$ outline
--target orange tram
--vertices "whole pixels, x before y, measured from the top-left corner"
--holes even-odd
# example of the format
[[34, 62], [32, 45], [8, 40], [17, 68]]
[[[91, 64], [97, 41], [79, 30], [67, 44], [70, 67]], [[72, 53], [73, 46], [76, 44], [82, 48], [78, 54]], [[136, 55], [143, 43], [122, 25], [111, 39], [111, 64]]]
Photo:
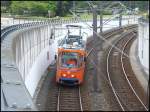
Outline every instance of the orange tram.
[[[85, 66], [86, 56], [85, 46], [85, 42], [82, 40], [81, 31], [81, 26], [75, 25], [67, 25], [68, 31], [68, 35], [66, 36], [65, 37], [60, 44], [58, 50], [56, 62], [57, 62], [56, 82], [60, 84], [67, 85], [79, 85], [83, 82]], [[70, 32], [70, 28], [73, 28], [79, 29], [79, 34], [77, 35], [71, 35]]]

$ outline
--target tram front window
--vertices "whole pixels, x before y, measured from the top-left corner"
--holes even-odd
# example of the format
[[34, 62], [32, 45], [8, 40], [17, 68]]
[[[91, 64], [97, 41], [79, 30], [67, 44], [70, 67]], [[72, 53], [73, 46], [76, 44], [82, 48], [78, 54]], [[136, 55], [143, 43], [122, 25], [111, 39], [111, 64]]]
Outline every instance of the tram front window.
[[76, 53], [72, 53], [64, 52], [62, 53], [61, 62], [61, 66], [67, 68], [77, 68], [78, 66], [78, 54]]

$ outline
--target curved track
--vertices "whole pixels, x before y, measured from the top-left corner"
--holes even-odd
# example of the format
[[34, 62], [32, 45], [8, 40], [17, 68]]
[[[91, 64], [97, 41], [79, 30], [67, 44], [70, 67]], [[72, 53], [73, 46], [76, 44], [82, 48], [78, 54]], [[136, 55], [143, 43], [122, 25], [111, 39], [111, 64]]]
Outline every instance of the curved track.
[[[57, 108], [57, 111], [68, 111], [72, 110], [77, 111], [83, 111], [83, 105], [81, 101], [81, 98], [80, 87], [63, 87], [59, 85], [58, 84], [58, 88], [57, 95], [58, 95], [56, 101], [57, 99], [57, 107], [54, 108]], [[119, 33], [123, 32], [124, 30], [128, 30], [138, 27], [135, 25], [131, 26], [127, 26], [123, 28], [118, 28], [121, 30], [116, 29], [112, 31], [107, 32], [104, 34], [102, 35], [107, 36], [106, 39], [110, 39], [109, 38], [114, 36], [118, 34]], [[93, 49], [93, 47], [88, 54], [89, 56], [92, 51]], [[94, 66], [96, 66], [95, 64]]]
[[[139, 97], [135, 91], [127, 78], [127, 75], [125, 73], [123, 64], [121, 60], [123, 59], [123, 53], [119, 53], [117, 50], [112, 47], [111, 47], [108, 53], [107, 58], [107, 73], [109, 82], [113, 92], [116, 98], [116, 99], [120, 106], [123, 111], [141, 111], [148, 110], [144, 103], [143, 102]], [[124, 51], [125, 47], [130, 44], [130, 46], [136, 36], [134, 32], [133, 34], [132, 30], [131, 32], [129, 32], [124, 36], [117, 41], [115, 42], [115, 46], [122, 50], [122, 52]], [[128, 58], [127, 56], [126, 58]], [[131, 75], [133, 75], [132, 73]], [[128, 49], [129, 51], [129, 48]], [[123, 68], [120, 68], [121, 67]]]
[[[135, 76], [134, 72], [132, 70], [132, 66], [131, 68], [130, 64], [131, 66], [129, 58], [126, 57], [122, 54], [121, 55], [121, 63], [123, 72], [126, 79], [130, 87], [134, 93], [141, 104], [145, 109], [146, 110], [148, 111], [148, 107], [147, 109], [146, 104], [147, 103], [145, 99], [146, 94], [144, 97], [143, 93], [141, 96], [141, 91], [142, 91], [139, 87], [137, 91], [136, 88], [137, 90], [136, 85], [138, 85], [137, 81], [138, 83], [138, 81]], [[129, 50], [128, 50], [131, 44], [131, 42], [129, 41], [133, 41], [132, 38], [130, 40], [129, 39], [127, 43], [126, 41], [126, 43], [123, 47], [123, 48], [122, 52], [123, 52], [129, 55]], [[142, 98], [144, 99], [141, 99]]]
[[137, 24], [133, 25], [128, 25], [120, 28], [112, 29], [108, 32], [102, 34], [102, 36], [106, 38], [107, 39], [118, 34], [122, 33], [124, 31], [130, 30], [134, 28], [137, 28]]
[[[84, 91], [81, 92], [80, 89], [80, 87], [76, 86], [78, 87], [68, 87], [59, 85], [55, 85], [55, 77], [53, 82], [52, 80], [52, 84], [51, 88], [48, 93], [49, 94], [47, 98], [46, 106], [47, 110], [56, 111], [56, 110], [59, 111], [82, 111], [87, 109], [87, 106], [84, 106], [88, 103], [85, 102], [85, 98], [86, 100], [88, 96], [85, 96], [83, 95]], [[116, 29], [116, 33], [113, 34], [108, 32], [104, 34], [106, 35], [105, 36], [107, 35], [107, 39], [112, 38], [113, 38], [113, 36], [117, 35], [119, 33]], [[91, 52], [92, 54], [93, 49], [91, 49], [88, 55], [90, 55]], [[96, 67], [98, 66], [94, 64], [94, 68], [95, 66], [98, 70], [99, 68], [100, 67]], [[82, 92], [82, 96], [81, 98], [81, 94]], [[128, 28], [125, 29], [128, 30]], [[124, 30], [121, 31], [124, 32]]]
[[[109, 39], [115, 36], [124, 32], [124, 31], [128, 31], [133, 29], [137, 29], [137, 24], [133, 24], [135, 25], [129, 25], [119, 28], [121, 27], [119, 27], [112, 29], [109, 30], [102, 33], [101, 36], [105, 39]], [[94, 38], [87, 38], [90, 40], [87, 40], [87, 44], [85, 45], [90, 46], [91, 46], [92, 43], [93, 45], [92, 41], [94, 41]], [[102, 39], [101, 41], [103, 41]]]

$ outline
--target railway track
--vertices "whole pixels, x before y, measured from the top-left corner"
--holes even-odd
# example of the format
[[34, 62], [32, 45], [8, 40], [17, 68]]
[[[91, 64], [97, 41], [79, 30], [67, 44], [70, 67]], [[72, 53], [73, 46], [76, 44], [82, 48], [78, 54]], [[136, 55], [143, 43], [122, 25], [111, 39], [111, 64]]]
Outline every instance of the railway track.
[[[110, 39], [110, 38], [115, 36], [116, 35], [123, 33], [124, 31], [128, 31], [133, 29], [137, 29], [137, 24], [133, 24], [135, 25], [129, 25], [119, 28], [119, 27], [112, 29], [109, 30], [102, 33], [101, 36], [105, 39]], [[87, 42], [87, 46], [89, 46], [94, 43], [91, 42], [95, 40], [93, 38], [89, 38], [89, 40]], [[101, 41], [103, 41], [102, 39]], [[92, 48], [93, 48], [93, 47], [92, 46]]]
[[[114, 95], [118, 103], [123, 111], [148, 111], [148, 109], [145, 105], [143, 101], [140, 99], [143, 99], [143, 97], [140, 98], [137, 93], [135, 89], [140, 87], [137, 86], [133, 88], [130, 82], [129, 83], [129, 78], [132, 79], [130, 78], [131, 76], [133, 80], [133, 73], [129, 72], [131, 73], [126, 74], [129, 68], [127, 69], [128, 64], [126, 64], [126, 70], [124, 65], [125, 61], [122, 61], [126, 58], [129, 58], [125, 56], [121, 53], [117, 51], [117, 50], [113, 48], [115, 47], [111, 47], [109, 50], [107, 57], [107, 72], [109, 83], [112, 89]], [[136, 36], [134, 32], [133, 34], [132, 30], [131, 32], [129, 32], [124, 36], [117, 41], [115, 42], [115, 46], [122, 50], [123, 53], [125, 49], [126, 49], [126, 52], [124, 52], [128, 54], [129, 50], [129, 45], [131, 45]], [[133, 82], [136, 83], [137, 83], [137, 81]], [[126, 47], [128, 48], [127, 50]], [[142, 96], [141, 94], [140, 96]], [[120, 68], [121, 67], [123, 68]], [[130, 68], [131, 70], [131, 67]]]
[[80, 87], [79, 86], [77, 87], [72, 87], [74, 88], [70, 87], [65, 87], [59, 86], [58, 95], [57, 107], [57, 111], [83, 111], [81, 99]]
[[[59, 86], [58, 92], [57, 105], [57, 111], [72, 111], [70, 110], [77, 111], [83, 111], [82, 103], [81, 101], [81, 97], [80, 88], [78, 87], [73, 88], [67, 87], [65, 87]], [[110, 39], [109, 38], [114, 36], [118, 34], [119, 33], [123, 33], [125, 29], [126, 31], [129, 30], [134, 29], [138, 27], [135, 25], [132, 26], [125, 27], [123, 28], [118, 29], [120, 30], [111, 31], [104, 34], [103, 35], [106, 39]], [[89, 51], [92, 52], [93, 48]]]
[[[57, 111], [55, 110], [60, 111], [82, 111], [87, 109], [87, 103], [85, 103], [85, 98], [86, 100], [88, 96], [85, 95], [84, 97], [83, 92], [84, 94], [83, 90], [82, 93], [81, 93], [80, 88], [81, 87], [69, 87], [57, 85], [53, 84], [55, 85], [50, 85], [52, 86], [49, 92], [48, 99], [46, 103], [46, 110]], [[117, 32], [118, 31], [112, 35], [111, 33], [107, 34], [105, 32], [105, 35], [107, 35], [107, 38], [112, 37], [113, 39], [113, 36], [117, 35]], [[52, 80], [52, 83], [55, 83], [55, 77], [53, 82]], [[98, 65], [94, 65], [94, 67], [97, 67], [98, 70], [98, 67], [97, 66]], [[81, 99], [81, 94], [82, 94], [83, 97]], [[90, 52], [92, 53], [92, 48]], [[135, 28], [134, 26], [133, 30]], [[131, 27], [130, 29], [132, 29]], [[97, 83], [96, 81], [95, 83]]]
[[[134, 73], [133, 74], [132, 68], [130, 64], [129, 57], [126, 55], [129, 55], [129, 50], [130, 46], [134, 40], [135, 39], [135, 35], [134, 34], [136, 33], [137, 27], [135, 24], [133, 27], [131, 25], [130, 27], [123, 30], [123, 32], [121, 28], [119, 31], [115, 30], [102, 34], [102, 36], [106, 39], [112, 38], [116, 35], [119, 35], [116, 33], [120, 33], [121, 34], [119, 38], [121, 38], [113, 45], [118, 48], [119, 48], [121, 52], [124, 52], [125, 55], [123, 55], [123, 53], [117, 52], [119, 51], [114, 49], [116, 48], [112, 47], [110, 48], [108, 53], [109, 57], [113, 57], [115, 58], [108, 59], [108, 57], [107, 55], [107, 75], [103, 76], [102, 76], [111, 87], [113, 91], [114, 97], [123, 111], [129, 111], [129, 110], [133, 111], [137, 110], [138, 111], [148, 111], [147, 99], [146, 95], [141, 92], [144, 92], [141, 87], [141, 86], [137, 80]], [[98, 71], [100, 74], [99, 70], [94, 61], [90, 60], [94, 66]], [[93, 50], [93, 46], [91, 50], [89, 48], [90, 54], [91, 54]], [[133, 34], [131, 30], [133, 30], [134, 33]], [[121, 56], [117, 58], [116, 58], [117, 56]], [[110, 66], [112, 70], [110, 70]], [[114, 53], [111, 52], [114, 51]], [[123, 68], [120, 68], [121, 66]], [[109, 64], [108, 61], [108, 60], [109, 60]], [[112, 61], [111, 63], [110, 60]], [[121, 62], [116, 62], [119, 61]], [[133, 35], [133, 39], [132, 37]], [[107, 76], [108, 74], [108, 78]], [[119, 70], [120, 69], [120, 72]]]
[[[131, 66], [129, 58], [128, 58], [122, 54], [121, 53], [121, 57], [120, 60], [121, 58], [122, 69], [125, 77], [130, 87], [134, 93], [141, 104], [145, 109], [146, 110], [148, 111], [147, 99], [146, 94], [140, 94], [142, 93], [140, 92], [145, 90], [141, 89], [143, 87], [138, 88], [135, 86], [139, 85], [138, 81], [135, 74], [134, 73]], [[126, 43], [123, 47], [122, 53], [123, 52], [129, 55], [129, 51], [131, 44], [133, 40], [132, 39], [127, 42]], [[130, 43], [128, 42], [131, 41]]]
[[102, 36], [106, 38], [107, 39], [113, 36], [123, 32], [124, 31], [130, 30], [134, 28], [137, 28], [137, 25], [135, 23], [134, 25], [130, 25], [119, 28], [112, 29], [111, 31], [103, 33]]

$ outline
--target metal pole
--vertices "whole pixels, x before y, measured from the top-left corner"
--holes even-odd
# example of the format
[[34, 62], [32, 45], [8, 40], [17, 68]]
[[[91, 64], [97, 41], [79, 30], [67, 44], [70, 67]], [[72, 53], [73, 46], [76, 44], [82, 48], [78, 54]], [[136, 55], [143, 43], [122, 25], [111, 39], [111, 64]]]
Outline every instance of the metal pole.
[[[96, 43], [97, 39], [97, 34], [96, 36], [97, 30], [97, 17], [96, 6], [94, 6], [92, 10], [93, 10], [93, 37], [94, 41], [93, 42], [94, 50], [96, 53], [96, 47], [97, 47], [95, 43]], [[95, 77], [94, 75], [93, 80], [94, 81], [93, 84], [94, 91], [97, 92], [98, 87], [97, 82], [97, 77], [98, 79], [97, 74], [98, 76], [97, 72], [98, 73], [96, 68], [95, 67], [94, 73]], [[97, 54], [98, 53], [94, 54], [94, 61], [97, 66], [98, 63], [96, 62], [98, 62], [97, 58]]]
[[103, 18], [102, 9], [100, 12], [100, 33], [102, 33], [103, 23]]
[[[97, 8], [95, 7], [92, 9], [93, 13], [93, 37], [95, 41], [94, 40], [93, 43], [95, 45], [95, 49], [96, 47], [95, 42], [97, 42], [97, 38], [98, 39], [99, 43], [103, 43], [102, 42], [102, 41], [99, 37], [99, 40], [97, 37]], [[98, 50], [101, 50], [102, 48], [101, 44], [100, 45], [98, 48]], [[101, 20], [101, 24], [104, 24], [102, 22], [102, 18]], [[101, 27], [102, 27], [102, 26], [101, 25]]]
[[97, 35], [94, 33], [97, 33], [97, 16], [96, 7], [94, 7], [93, 10], [93, 38], [96, 39]]
[[123, 26], [122, 25], [122, 14], [119, 14], [119, 27]]

